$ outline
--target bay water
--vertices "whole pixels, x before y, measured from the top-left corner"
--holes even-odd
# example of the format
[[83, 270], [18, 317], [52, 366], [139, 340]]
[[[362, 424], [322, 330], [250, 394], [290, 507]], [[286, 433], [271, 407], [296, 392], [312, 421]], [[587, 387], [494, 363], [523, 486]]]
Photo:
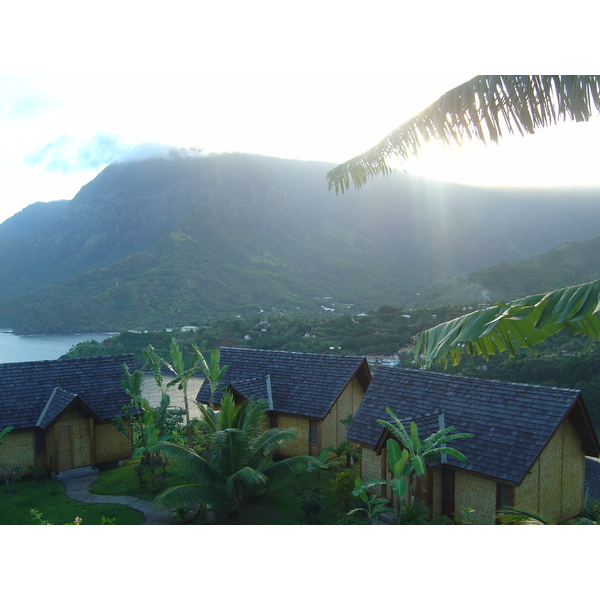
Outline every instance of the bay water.
[[90, 340], [102, 341], [115, 335], [107, 333], [81, 334], [57, 335], [13, 335], [10, 330], [0, 329], [0, 363], [21, 362], [58, 359], [78, 343]]

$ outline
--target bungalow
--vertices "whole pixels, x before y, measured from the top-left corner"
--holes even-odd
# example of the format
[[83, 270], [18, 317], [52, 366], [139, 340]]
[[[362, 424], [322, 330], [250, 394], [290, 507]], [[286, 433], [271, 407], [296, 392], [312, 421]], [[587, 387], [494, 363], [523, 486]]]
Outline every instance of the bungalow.
[[[452, 517], [467, 509], [474, 509], [473, 520], [479, 524], [494, 524], [496, 508], [509, 505], [536, 511], [560, 522], [576, 516], [583, 506], [585, 487], [585, 456], [600, 457], [598, 441], [579, 391], [463, 377], [420, 370], [379, 367], [374, 375], [368, 390], [347, 432], [347, 437], [361, 446], [361, 478], [391, 478], [386, 462], [385, 442], [389, 431], [377, 423], [378, 419], [391, 420], [385, 409], [388, 405], [406, 426], [413, 420], [418, 426], [421, 440], [443, 427], [455, 426], [457, 432], [475, 434], [472, 438], [456, 439], [450, 444], [466, 456], [465, 462], [446, 455], [445, 460], [429, 466], [426, 477], [421, 477], [417, 495], [430, 509], [431, 517], [446, 515]], [[391, 499], [390, 485], [378, 491]]]
[[[287, 456], [310, 454], [317, 457], [326, 446], [337, 446], [345, 440], [346, 426], [340, 422], [350, 414], [355, 414], [372, 378], [365, 357], [328, 355], [238, 348], [220, 348], [220, 363], [229, 366], [221, 385], [232, 392], [237, 403], [250, 398], [267, 400], [269, 404], [268, 414], [270, 427], [293, 428], [297, 431], [297, 438], [286, 443], [281, 452]], [[209, 386], [203, 384], [197, 396], [197, 401], [206, 404], [210, 402]], [[214, 402], [219, 403], [221, 396], [219, 391]]]
[[9, 425], [14, 428], [0, 447], [0, 463], [12, 467], [20, 465], [24, 470], [34, 466], [57, 475], [63, 471], [131, 458], [132, 442], [114, 428], [111, 422], [112, 417], [123, 416], [122, 407], [131, 400], [121, 385], [124, 364], [134, 370], [133, 355], [116, 355], [114, 356], [0, 364], [0, 432]]

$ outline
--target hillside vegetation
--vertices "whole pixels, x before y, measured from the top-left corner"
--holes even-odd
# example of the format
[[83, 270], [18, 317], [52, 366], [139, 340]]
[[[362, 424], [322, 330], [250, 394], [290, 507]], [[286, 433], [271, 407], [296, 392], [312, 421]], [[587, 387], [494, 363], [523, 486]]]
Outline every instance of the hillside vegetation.
[[[356, 314], [370, 311], [383, 304], [413, 308], [423, 305], [426, 295], [468, 273], [532, 256], [569, 240], [582, 240], [600, 230], [600, 213], [591, 209], [597, 200], [598, 192], [489, 190], [436, 183], [400, 173], [339, 197], [328, 191], [324, 176], [331, 165], [236, 154], [193, 156], [182, 151], [170, 158], [111, 164], [64, 206], [59, 207], [44, 227], [33, 216], [40, 212], [30, 207], [0, 226], [0, 326], [13, 328], [16, 333], [49, 333], [173, 328], [195, 321], [205, 326], [219, 319], [277, 312], [292, 316], [322, 317], [329, 309]], [[466, 303], [485, 301], [484, 283], [472, 283]], [[427, 302], [435, 306], [449, 301]]]

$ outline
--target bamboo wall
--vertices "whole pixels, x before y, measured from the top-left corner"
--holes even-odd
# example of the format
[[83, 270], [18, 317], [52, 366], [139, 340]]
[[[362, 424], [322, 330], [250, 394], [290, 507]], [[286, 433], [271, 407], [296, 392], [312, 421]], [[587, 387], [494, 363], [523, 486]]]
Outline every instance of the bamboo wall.
[[583, 506], [584, 498], [585, 458], [580, 438], [571, 422], [567, 419], [563, 423], [520, 486], [515, 491], [515, 506], [543, 514], [555, 521], [560, 522], [576, 516]]
[[[318, 455], [325, 447], [330, 446], [336, 447], [344, 440], [347, 427], [339, 421], [344, 418], [350, 413], [355, 414], [364, 396], [364, 392], [357, 379], [353, 377], [344, 389], [330, 411], [323, 420], [318, 422], [318, 448], [314, 450], [313, 455]], [[309, 454], [309, 421], [307, 417], [287, 415], [278, 415], [278, 429], [284, 429], [293, 428], [296, 432], [296, 438], [283, 444], [280, 451], [282, 455], [291, 456], [304, 455]], [[268, 415], [265, 420], [265, 429], [270, 424]]]
[[[110, 462], [130, 458], [133, 450], [132, 442], [115, 429], [111, 423], [98, 424], [90, 422], [90, 418], [81, 409], [72, 408], [61, 415], [56, 423], [56, 427], [71, 427], [72, 457], [72, 468], [84, 467], [105, 462]], [[4, 464], [11, 468], [19, 465], [22, 469], [22, 474], [27, 474], [31, 472], [29, 467], [33, 465], [39, 468], [45, 468], [51, 471], [55, 471], [55, 462], [59, 458], [55, 455], [54, 436], [54, 424], [45, 431], [45, 441], [46, 455], [34, 456], [35, 448], [35, 430], [13, 431], [6, 437], [0, 449], [0, 464]], [[90, 430], [94, 431], [95, 444], [90, 444]], [[0, 472], [0, 480], [4, 479]], [[95, 453], [95, 460], [91, 459]]]
[[121, 433], [110, 423], [104, 423], [95, 426], [96, 448], [96, 463], [112, 462], [131, 458], [133, 450], [133, 443], [131, 439], [126, 437]]
[[[473, 524], [484, 525], [491, 525], [495, 523], [496, 500], [496, 482], [492, 480], [469, 473], [465, 471], [457, 470], [455, 473], [455, 515], [460, 516], [462, 510], [474, 509], [474, 511], [469, 517]], [[441, 471], [440, 473], [440, 485], [441, 483]]]
[[[382, 455], [377, 455], [374, 450], [363, 447], [360, 448], [360, 475], [363, 482], [368, 480], [382, 477], [382, 462], [384, 459]], [[371, 492], [380, 495], [387, 490], [381, 490], [382, 486], [378, 485], [370, 489]]]
[[[0, 447], [0, 463], [12, 468], [19, 466], [25, 470], [28, 466], [34, 464], [34, 432], [31, 430], [27, 431], [13, 431], [5, 438], [4, 442]], [[0, 472], [0, 479], [2, 475]]]
[[285, 415], [278, 415], [278, 428], [283, 430], [293, 428], [297, 436], [293, 439], [285, 442], [281, 447], [280, 452], [286, 456], [298, 456], [308, 454], [309, 436], [309, 423], [308, 419], [300, 417], [296, 417]]
[[321, 449], [330, 446], [337, 447], [340, 443], [346, 439], [347, 426], [339, 422], [340, 420], [346, 418], [349, 413], [355, 414], [364, 396], [364, 390], [356, 378], [354, 376], [344, 389], [330, 411], [326, 416], [321, 425]]

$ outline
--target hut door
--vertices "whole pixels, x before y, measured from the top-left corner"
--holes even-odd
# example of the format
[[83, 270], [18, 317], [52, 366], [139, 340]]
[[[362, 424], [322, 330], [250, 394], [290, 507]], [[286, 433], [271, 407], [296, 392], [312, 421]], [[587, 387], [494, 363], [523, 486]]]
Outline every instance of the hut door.
[[62, 426], [58, 428], [58, 455], [59, 471], [69, 470], [73, 468], [73, 450], [71, 426]]
[[453, 519], [454, 519], [455, 506], [454, 497], [454, 471], [443, 467], [442, 472], [441, 506], [441, 513]]

